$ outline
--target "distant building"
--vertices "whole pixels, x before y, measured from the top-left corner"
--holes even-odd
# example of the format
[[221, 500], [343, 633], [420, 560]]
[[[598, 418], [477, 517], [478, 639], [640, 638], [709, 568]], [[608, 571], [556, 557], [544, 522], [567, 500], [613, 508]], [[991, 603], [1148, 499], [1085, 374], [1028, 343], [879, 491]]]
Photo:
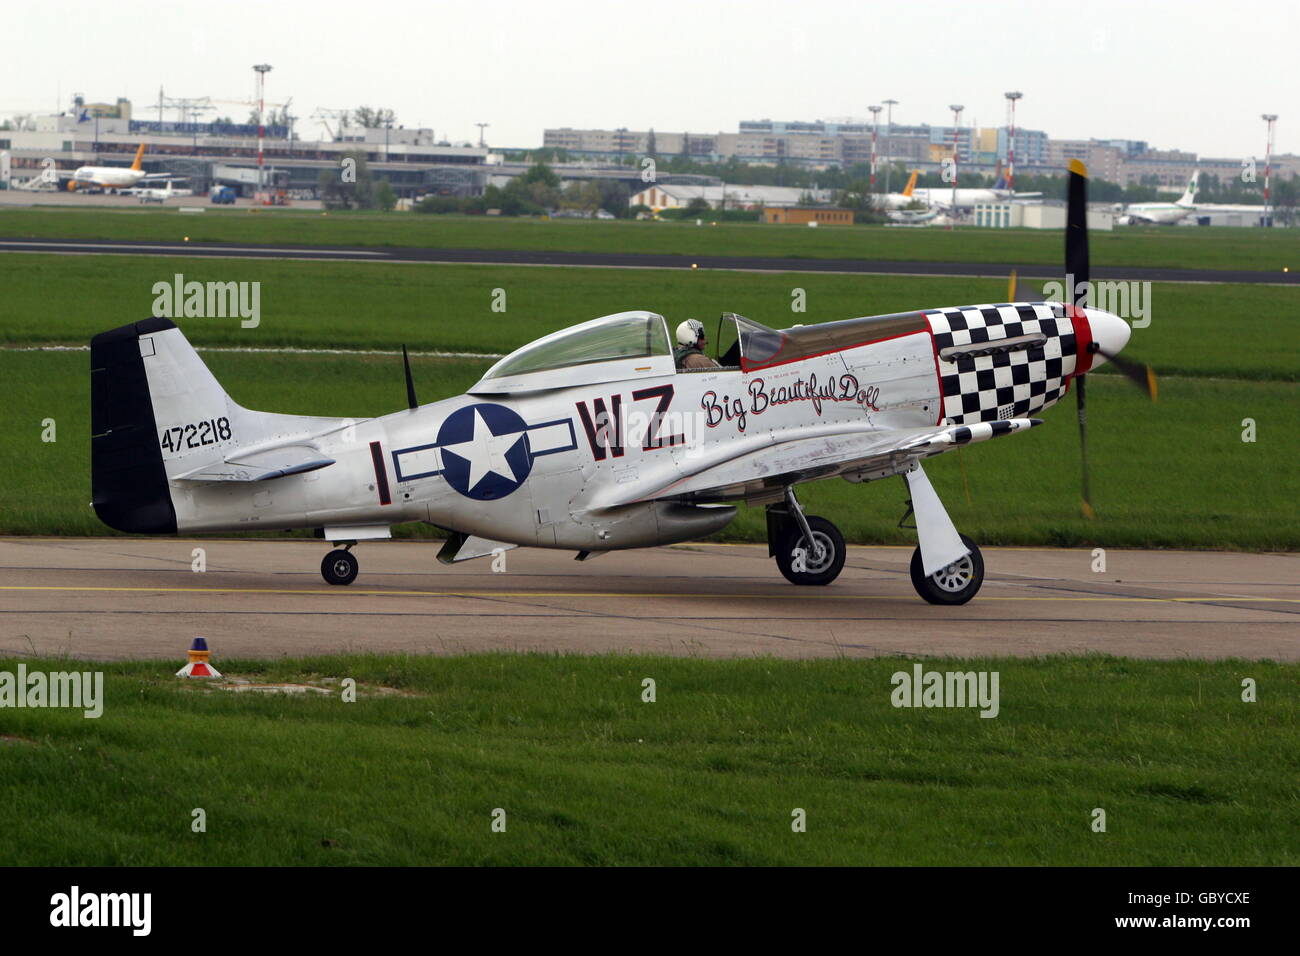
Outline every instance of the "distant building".
[[[765, 119], [740, 121], [737, 133], [696, 133], [649, 130], [557, 128], [544, 130], [543, 146], [584, 158], [621, 159], [630, 156], [686, 156], [704, 161], [718, 161], [733, 158], [751, 164], [773, 165], [783, 163], [819, 168], [869, 163], [872, 156], [872, 124], [867, 122], [777, 121]], [[953, 128], [945, 126], [887, 124], [882, 122], [877, 130], [876, 153], [878, 163], [899, 162], [909, 165], [938, 165], [952, 154]], [[1005, 129], [961, 127], [957, 132], [958, 162], [993, 167], [997, 161], [1006, 159], [1007, 134]], [[1017, 129], [1017, 166], [1045, 165], [1047, 135], [1038, 130]]]
[[811, 206], [799, 206], [779, 207], [769, 206], [763, 209], [762, 221], [771, 224], [783, 224], [806, 225], [810, 224], [829, 225], [853, 225], [854, 215], [852, 210], [831, 207]]
[[[124, 117], [91, 117], [90, 110], [36, 117], [30, 129], [0, 132], [0, 149], [10, 152], [14, 180], [35, 177], [48, 157], [59, 170], [71, 170], [83, 165], [129, 165], [139, 144], [146, 144], [143, 165], [146, 172], [167, 172], [190, 179], [196, 191], [205, 192], [211, 185], [230, 185], [244, 195], [252, 195], [258, 183], [258, 128], [252, 124], [196, 123], [130, 119], [129, 103]], [[487, 148], [434, 144], [428, 130], [349, 130], [353, 141], [295, 139], [287, 127], [266, 126], [263, 144], [265, 182], [288, 191], [293, 198], [315, 198], [322, 170], [337, 175], [344, 153], [364, 152], [375, 181], [387, 179], [400, 198], [428, 195], [480, 196], [494, 167]]]
[[[708, 163], [732, 158], [753, 165], [793, 164], [810, 168], [844, 167], [871, 162], [873, 125], [868, 122], [741, 120], [736, 132], [699, 133], [620, 129], [546, 129], [544, 146], [567, 151], [575, 157], [622, 161], [632, 156], [687, 156]], [[1147, 184], [1180, 191], [1195, 168], [1226, 178], [1242, 175], [1242, 160], [1221, 159], [1201, 160], [1193, 152], [1151, 149], [1147, 141], [1123, 139], [1052, 139], [1044, 130], [1016, 127], [1014, 165], [1019, 175], [1061, 175], [1073, 158], [1083, 161], [1094, 177], [1125, 186]], [[954, 129], [950, 126], [888, 124], [882, 121], [877, 129], [876, 154], [878, 164], [898, 163], [927, 171], [939, 170], [952, 154]], [[1000, 163], [1004, 169], [1011, 157], [1010, 129], [1003, 127], [961, 127], [955, 130], [959, 165], [963, 173], [993, 174]], [[1300, 171], [1300, 156], [1281, 155], [1273, 157], [1274, 174], [1283, 178]], [[1253, 157], [1256, 178], [1263, 178], [1263, 154]]]
[[1177, 150], [1149, 150], [1142, 153], [1127, 157], [1121, 165], [1117, 181], [1122, 185], [1152, 185], [1182, 190], [1198, 165], [1196, 153]]
[[644, 205], [657, 212], [664, 209], [685, 208], [694, 200], [703, 198], [712, 209], [739, 209], [750, 210], [773, 206], [800, 206], [810, 198], [815, 202], [829, 202], [833, 196], [831, 190], [809, 190], [800, 188], [771, 186], [654, 184], [632, 195], [629, 201], [631, 206]]
[[[1066, 221], [1066, 207], [1064, 203], [1051, 202], [1001, 201], [988, 203], [976, 203], [974, 209], [974, 225], [989, 228], [1020, 228], [1064, 230]], [[1090, 208], [1087, 213], [1087, 222], [1089, 230], [1113, 231], [1115, 218], [1114, 211]]]
[[1088, 170], [1090, 177], [1111, 182], [1120, 182], [1124, 160], [1124, 155], [1120, 148], [1100, 140], [1053, 140], [1048, 141], [1047, 160], [1046, 165], [1063, 171], [1068, 168], [1070, 162], [1076, 159], [1084, 163]]

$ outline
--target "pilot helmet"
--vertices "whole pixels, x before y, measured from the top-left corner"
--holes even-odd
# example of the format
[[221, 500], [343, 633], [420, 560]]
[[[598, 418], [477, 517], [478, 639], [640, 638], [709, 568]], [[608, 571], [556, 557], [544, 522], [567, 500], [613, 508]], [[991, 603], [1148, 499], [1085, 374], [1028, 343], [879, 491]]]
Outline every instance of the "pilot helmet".
[[677, 327], [676, 336], [678, 344], [682, 346], [695, 346], [704, 334], [704, 325], [696, 319], [687, 319]]

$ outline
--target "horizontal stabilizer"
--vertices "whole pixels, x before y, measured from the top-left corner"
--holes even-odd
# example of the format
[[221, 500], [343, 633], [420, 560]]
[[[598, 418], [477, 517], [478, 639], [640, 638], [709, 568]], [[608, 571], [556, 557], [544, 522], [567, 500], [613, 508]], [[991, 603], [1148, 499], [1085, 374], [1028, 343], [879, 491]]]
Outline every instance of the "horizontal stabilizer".
[[313, 471], [334, 464], [335, 460], [324, 456], [314, 447], [307, 445], [290, 445], [247, 454], [235, 454], [223, 460], [214, 461], [178, 475], [172, 476], [174, 480], [199, 481], [230, 481], [247, 482], [264, 481], [286, 476]]

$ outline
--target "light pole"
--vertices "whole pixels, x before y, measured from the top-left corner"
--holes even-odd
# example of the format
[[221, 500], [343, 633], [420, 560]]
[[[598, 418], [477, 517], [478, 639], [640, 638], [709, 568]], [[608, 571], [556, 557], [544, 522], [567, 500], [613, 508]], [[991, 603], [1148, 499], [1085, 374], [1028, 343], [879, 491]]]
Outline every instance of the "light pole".
[[891, 99], [886, 99], [882, 101], [887, 109], [887, 125], [885, 142], [886, 174], [885, 192], [889, 194], [890, 188], [890, 175], [892, 167], [892, 106], [898, 104], [898, 101]]
[[870, 192], [875, 194], [877, 161], [877, 147], [878, 115], [882, 108], [878, 105], [868, 106], [873, 118], [871, 145], [870, 186]]
[[1271, 155], [1274, 139], [1274, 125], [1277, 119], [1277, 114], [1262, 114], [1261, 118], [1265, 120], [1267, 124], [1266, 160], [1264, 191], [1264, 226], [1271, 226], [1271, 198], [1270, 189], [1271, 167]]
[[252, 67], [258, 75], [259, 97], [258, 122], [258, 191], [265, 192], [264, 171], [264, 137], [265, 133], [264, 112], [264, 93], [265, 75], [273, 68], [267, 64], [259, 64]]
[[480, 149], [485, 147], [484, 129], [490, 126], [490, 124], [481, 122], [474, 124], [480, 129], [479, 144]]
[[1016, 101], [1024, 96], [1021, 92], [1013, 91], [1004, 94], [1008, 102], [1009, 118], [1008, 151], [1007, 189], [1014, 194], [1014, 156], [1015, 134], [1015, 119]]
[[957, 171], [958, 155], [958, 138], [961, 112], [965, 109], [963, 105], [949, 105], [954, 113], [953, 149], [952, 156], [953, 169], [952, 208], [954, 219], [957, 213], [957, 185], [958, 175]]

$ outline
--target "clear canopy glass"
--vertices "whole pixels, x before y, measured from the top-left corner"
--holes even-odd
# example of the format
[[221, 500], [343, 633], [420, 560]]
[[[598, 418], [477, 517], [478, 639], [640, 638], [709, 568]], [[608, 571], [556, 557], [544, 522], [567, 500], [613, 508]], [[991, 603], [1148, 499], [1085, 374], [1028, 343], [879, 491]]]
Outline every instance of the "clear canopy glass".
[[486, 379], [501, 379], [518, 375], [608, 361], [672, 355], [665, 322], [662, 316], [646, 313], [631, 313], [594, 321], [551, 335], [525, 346], [498, 362], [487, 374]]

